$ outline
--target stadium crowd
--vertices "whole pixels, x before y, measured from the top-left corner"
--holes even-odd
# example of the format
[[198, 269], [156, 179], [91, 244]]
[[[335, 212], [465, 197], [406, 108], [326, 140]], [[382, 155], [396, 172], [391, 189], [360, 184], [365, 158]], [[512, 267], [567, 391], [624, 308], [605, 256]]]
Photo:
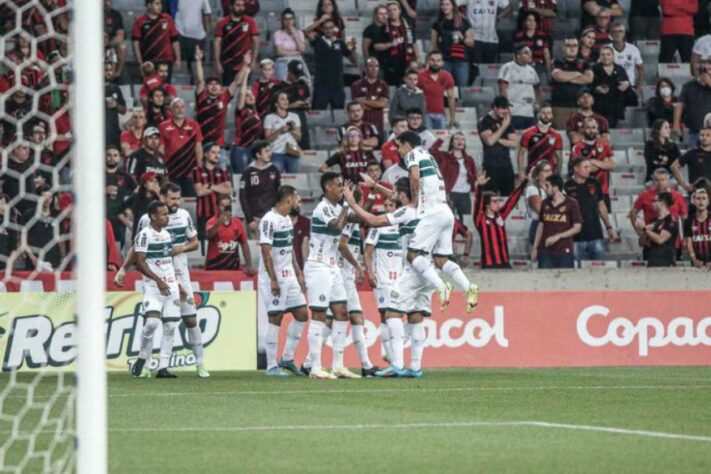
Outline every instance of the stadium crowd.
[[[311, 176], [334, 168], [360, 189], [375, 211], [382, 211], [384, 198], [369, 186], [372, 180], [390, 187], [406, 174], [398, 154], [398, 134], [415, 131], [438, 164], [457, 222], [457, 241], [462, 264], [474, 263], [473, 245], [479, 241], [481, 268], [505, 268], [534, 261], [539, 268], [566, 268], [578, 262], [616, 262], [620, 254], [632, 262], [640, 249], [647, 266], [672, 266], [682, 261], [701, 268], [711, 266], [711, 221], [708, 212], [711, 177], [711, 36], [708, 0], [469, 0], [463, 1], [279, 0], [104, 0], [107, 269], [117, 270], [141, 216], [167, 180], [179, 185], [195, 220], [203, 258], [196, 264], [208, 270], [241, 269], [254, 273], [250, 243], [256, 239], [260, 219], [274, 206], [280, 184], [294, 184], [307, 202], [321, 193]], [[0, 30], [5, 59], [0, 67], [2, 169], [0, 173], [0, 269], [59, 270], [71, 268], [71, 125], [69, 94], [72, 74], [67, 45], [71, 17], [64, 0], [7, 0], [0, 5]], [[296, 259], [302, 264], [309, 233], [309, 216], [294, 215]]]

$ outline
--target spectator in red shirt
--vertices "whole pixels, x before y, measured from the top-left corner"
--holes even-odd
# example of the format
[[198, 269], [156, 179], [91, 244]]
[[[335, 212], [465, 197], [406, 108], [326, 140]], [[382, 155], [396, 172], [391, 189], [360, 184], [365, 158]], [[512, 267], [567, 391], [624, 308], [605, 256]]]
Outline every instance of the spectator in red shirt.
[[661, 28], [661, 45], [659, 53], [659, 63], [671, 63], [675, 62], [674, 54], [678, 51], [682, 63], [690, 63], [694, 40], [694, 15], [697, 13], [699, 6], [698, 0], [659, 0], [659, 5], [662, 13]]
[[345, 136], [338, 151], [331, 156], [325, 163], [320, 166], [319, 171], [323, 173], [329, 171], [332, 166], [339, 165], [344, 181], [348, 180], [354, 183], [362, 182], [361, 173], [365, 173], [369, 162], [376, 160], [370, 148], [363, 145], [363, 139], [361, 131], [356, 126], [349, 126], [346, 131]]
[[[225, 148], [225, 128], [228, 106], [238, 87], [237, 78], [226, 87], [221, 87], [218, 76], [212, 76], [205, 79], [202, 61], [205, 53], [197, 46], [195, 52], [196, 74], [196, 118], [201, 128], [204, 142], [216, 144], [220, 147], [220, 168], [227, 168], [228, 164], [227, 152]], [[244, 61], [248, 68], [251, 60], [250, 53], [246, 53]]]
[[577, 101], [578, 107], [577, 111], [569, 116], [564, 124], [572, 147], [583, 140], [583, 130], [585, 118], [593, 117], [598, 125], [598, 130], [602, 139], [609, 142], [610, 137], [608, 120], [593, 111], [594, 101], [594, 97], [592, 92], [589, 88], [584, 88], [579, 91], [577, 95]]
[[231, 4], [231, 11], [223, 18], [218, 21], [215, 34], [214, 50], [217, 73], [222, 76], [222, 83], [226, 86], [233, 82], [235, 77], [243, 65], [244, 56], [251, 51], [251, 61], [257, 62], [259, 50], [259, 29], [254, 19], [246, 14], [244, 0], [233, 0]]
[[634, 203], [629, 215], [630, 220], [633, 226], [636, 228], [639, 212], [643, 212], [643, 221], [645, 225], [652, 223], [657, 217], [657, 212], [654, 206], [654, 201], [659, 193], [663, 192], [667, 192], [671, 194], [673, 202], [670, 208], [670, 213], [674, 219], [686, 218], [688, 211], [687, 204], [685, 198], [677, 191], [671, 188], [670, 175], [669, 171], [664, 168], [657, 168], [652, 174], [654, 186], [640, 193]]
[[570, 157], [571, 161], [577, 157], [582, 156], [590, 161], [592, 176], [600, 182], [608, 212], [611, 212], [609, 185], [609, 172], [616, 170], [616, 164], [613, 158], [615, 154], [610, 147], [608, 142], [600, 138], [598, 128], [597, 121], [592, 117], [587, 117], [584, 122], [584, 139], [573, 147]]
[[251, 69], [248, 65], [240, 70], [236, 80], [240, 89], [237, 102], [235, 109], [235, 130], [233, 138], [230, 159], [231, 169], [234, 174], [241, 174], [247, 168], [251, 160], [250, 151], [251, 147], [263, 133], [263, 124], [259, 114], [257, 113], [255, 96], [252, 91], [248, 89], [247, 82]]
[[445, 184], [445, 189], [453, 211], [463, 220], [463, 216], [471, 214], [472, 210], [471, 194], [474, 188], [477, 174], [475, 162], [471, 156], [467, 153], [464, 133], [458, 132], [451, 136], [447, 151], [442, 151], [441, 147], [443, 143], [443, 139], [438, 139], [429, 150], [436, 159]]
[[218, 167], [220, 156], [220, 145], [213, 143], [205, 146], [205, 153], [204, 166], [195, 168], [192, 172], [191, 177], [197, 198], [197, 224], [198, 236], [200, 240], [204, 240], [205, 234], [205, 223], [218, 212], [218, 195], [226, 195], [231, 196], [232, 191], [231, 178], [228, 172], [223, 169]]
[[393, 165], [399, 163], [398, 145], [394, 140], [402, 133], [408, 130], [408, 126], [407, 119], [403, 116], [396, 116], [390, 121], [391, 131], [389, 139], [385, 142], [381, 148], [381, 158], [383, 167], [386, 171]]
[[182, 195], [186, 197], [195, 197], [195, 192], [189, 175], [195, 167], [202, 166], [203, 158], [203, 137], [198, 123], [186, 117], [186, 105], [182, 99], [176, 97], [171, 104], [172, 118], [161, 123], [159, 129], [166, 163], [170, 180], [181, 186]]
[[582, 219], [578, 203], [575, 199], [566, 196], [563, 192], [564, 183], [561, 175], [552, 175], [547, 178], [545, 190], [548, 196], [541, 204], [540, 219], [536, 232], [535, 240], [531, 250], [531, 260], [538, 263], [538, 269], [565, 268], [574, 268], [574, 246], [573, 237], [582, 231]]
[[365, 73], [364, 77], [354, 82], [351, 86], [351, 96], [353, 100], [361, 104], [364, 109], [364, 115], [363, 120], [367, 123], [374, 125], [377, 129], [380, 137], [384, 131], [383, 119], [384, 121], [384, 109], [388, 106], [389, 98], [389, 87], [385, 81], [379, 79], [379, 64], [376, 58], [372, 57], [366, 61]]
[[428, 129], [447, 129], [447, 121], [445, 115], [444, 101], [443, 98], [446, 94], [448, 104], [450, 125], [455, 128], [459, 127], [456, 117], [456, 109], [455, 86], [454, 80], [451, 74], [442, 69], [444, 63], [442, 53], [434, 49], [428, 55], [428, 68], [420, 72], [418, 76], [418, 83], [420, 87], [424, 92], [427, 111], [425, 118], [425, 124]]
[[393, 186], [390, 184], [381, 180], [382, 176], [382, 169], [381, 164], [376, 161], [370, 161], [367, 165], [366, 173], [363, 177], [363, 181], [359, 184], [364, 203], [372, 202], [371, 206], [363, 206], [369, 208], [372, 213], [378, 214], [385, 211], [385, 200], [387, 196], [378, 190], [375, 185], [377, 184], [392, 191]]
[[120, 143], [122, 155], [125, 159], [129, 156], [141, 146], [141, 141], [143, 136], [143, 132], [146, 126], [146, 116], [145, 111], [141, 108], [133, 110], [132, 115], [120, 136]]
[[[255, 17], [260, 10], [259, 0], [245, 0], [245, 13], [250, 16]], [[231, 0], [221, 0], [222, 11], [226, 14], [229, 12], [231, 4]]]
[[219, 198], [219, 213], [212, 217], [207, 223], [207, 236], [209, 240], [205, 266], [205, 270], [241, 270], [239, 250], [241, 248], [245, 262], [244, 271], [250, 276], [257, 274], [252, 265], [252, 258], [244, 226], [240, 219], [231, 215], [232, 199], [228, 194]]
[[142, 64], [146, 61], [168, 64], [170, 71], [168, 77], [172, 76], [172, 67], [180, 68], [181, 59], [179, 41], [179, 33], [171, 16], [163, 12], [162, 0], [146, 0], [146, 13], [135, 20], [132, 33], [133, 47], [137, 63]]
[[550, 104], [545, 103], [540, 106], [538, 113], [538, 120], [537, 124], [523, 132], [517, 154], [517, 158], [518, 174], [519, 180], [523, 180], [531, 169], [540, 161], [547, 161], [559, 174], [562, 169], [562, 135], [552, 127], [553, 110]]
[[147, 104], [149, 93], [154, 90], [161, 88], [166, 96], [166, 102], [170, 102], [173, 98], [177, 96], [177, 91], [174, 85], [169, 82], [169, 68], [167, 64], [159, 63], [155, 65], [152, 62], [148, 61], [142, 64], [141, 69], [143, 76], [143, 81], [139, 93], [140, 99], [144, 106]]

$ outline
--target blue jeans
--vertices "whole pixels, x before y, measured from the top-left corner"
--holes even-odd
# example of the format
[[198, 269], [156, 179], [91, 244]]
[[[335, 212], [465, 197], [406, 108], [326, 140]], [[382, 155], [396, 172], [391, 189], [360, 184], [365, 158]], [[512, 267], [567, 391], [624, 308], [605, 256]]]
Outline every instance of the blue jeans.
[[242, 174], [246, 169], [251, 161], [250, 151], [249, 149], [235, 146], [232, 146], [230, 154], [230, 164], [232, 173], [238, 174]]
[[538, 254], [538, 269], [574, 268], [574, 256], [569, 254], [556, 254], [543, 252]]
[[272, 163], [278, 168], [280, 172], [285, 173], [298, 173], [300, 168], [300, 162], [299, 158], [291, 156], [285, 153], [272, 153]]
[[467, 87], [469, 82], [469, 71], [470, 65], [465, 61], [445, 61], [444, 65], [444, 69], [452, 75], [455, 81], [455, 84], [459, 87]]
[[576, 261], [587, 260], [604, 260], [606, 256], [605, 239], [595, 239], [597, 240], [574, 242], [575, 252], [575, 257]]
[[433, 114], [427, 113], [425, 117], [425, 125], [427, 129], [434, 130], [447, 130], [447, 120], [445, 114]]

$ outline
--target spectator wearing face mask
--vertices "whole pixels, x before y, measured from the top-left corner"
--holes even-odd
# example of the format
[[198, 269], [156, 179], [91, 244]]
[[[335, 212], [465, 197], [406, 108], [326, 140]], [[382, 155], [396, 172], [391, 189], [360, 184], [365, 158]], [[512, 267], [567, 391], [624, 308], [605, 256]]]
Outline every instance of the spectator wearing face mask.
[[656, 87], [655, 96], [649, 99], [646, 106], [647, 110], [647, 118], [648, 126], [651, 127], [654, 122], [661, 119], [673, 124], [674, 116], [674, 105], [679, 99], [674, 95], [675, 89], [674, 82], [667, 78], [660, 78], [657, 83]]

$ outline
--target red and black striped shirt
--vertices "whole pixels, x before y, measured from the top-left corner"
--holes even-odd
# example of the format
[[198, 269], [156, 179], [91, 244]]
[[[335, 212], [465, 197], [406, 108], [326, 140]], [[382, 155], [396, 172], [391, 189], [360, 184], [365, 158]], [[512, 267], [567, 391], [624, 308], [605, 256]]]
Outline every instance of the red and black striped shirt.
[[[521, 3], [519, 17], [532, 9], [550, 9], [557, 13], [557, 0], [522, 0]], [[549, 38], [552, 36], [552, 18], [543, 17], [539, 15], [538, 24], [538, 32], [543, 36]]]
[[258, 138], [262, 136], [263, 130], [263, 125], [259, 115], [255, 113], [254, 109], [245, 108], [235, 110], [235, 131], [232, 144], [239, 147], [246, 148], [250, 147]]
[[226, 16], [218, 21], [216, 28], [215, 36], [222, 38], [220, 60], [225, 71], [238, 71], [241, 67], [244, 55], [253, 49], [254, 37], [259, 35], [259, 29], [254, 19], [249, 16], [243, 16], [236, 20], [231, 16]]
[[477, 185], [475, 193], [474, 224], [480, 234], [482, 262], [482, 268], [497, 268], [510, 267], [507, 235], [505, 225], [505, 221], [516, 205], [526, 186], [528, 180], [524, 180], [513, 192], [498, 212], [492, 217], [486, 215], [485, 207], [483, 201], [481, 187]]
[[165, 152], [165, 161], [167, 166], [170, 179], [177, 179], [189, 177], [192, 171], [197, 165], [197, 160], [195, 152], [195, 144], [203, 142], [203, 136], [199, 125], [196, 121], [186, 118], [181, 125], [176, 124], [171, 118], [161, 123], [159, 129], [161, 138], [161, 142], [164, 146]]
[[213, 97], [205, 90], [198, 94], [196, 92], [196, 117], [201, 129], [205, 143], [216, 143], [222, 148], [225, 143], [225, 127], [228, 105], [232, 97], [228, 89], [224, 88], [218, 95]]
[[696, 258], [702, 262], [711, 262], [711, 219], [707, 218], [701, 221], [695, 216], [691, 216], [684, 220], [684, 238], [690, 238], [693, 246]]
[[263, 120], [267, 114], [271, 113], [271, 107], [276, 94], [274, 92], [281, 88], [276, 87], [282, 82], [276, 79], [271, 79], [265, 82], [261, 80], [255, 81], [252, 85], [252, 92], [255, 98], [256, 106], [260, 119]]
[[[583, 141], [578, 143], [572, 148], [570, 158], [570, 164], [574, 158], [581, 156], [589, 160], [597, 160], [601, 161], [610, 160], [614, 157], [614, 153], [606, 141], [599, 139], [591, 144], [586, 143]], [[602, 189], [604, 195], [609, 195], [609, 191], [610, 171], [600, 169], [592, 176], [600, 182]]]
[[[367, 100], [377, 100], [381, 98], [389, 99], [389, 86], [384, 80], [377, 79], [372, 83], [365, 77], [354, 82], [351, 86], [351, 95], [354, 100], [364, 96]], [[376, 109], [363, 105], [364, 110], [363, 121], [375, 126], [381, 134], [384, 129], [384, 118], [383, 109]]]
[[[205, 186], [214, 185], [218, 185], [225, 182], [229, 182], [231, 178], [228, 172], [220, 168], [216, 167], [212, 169], [205, 167], [198, 167], [192, 170], [191, 179], [194, 184], [200, 183]], [[217, 214], [219, 209], [218, 204], [218, 194], [213, 192], [207, 195], [197, 198], [197, 207], [196, 216], [209, 218]]]
[[[240, 270], [239, 245], [245, 246], [248, 245], [246, 232], [242, 222], [238, 217], [233, 217], [229, 223], [220, 225], [217, 233], [209, 240], [205, 268], [207, 270]], [[208, 220], [206, 228], [208, 229], [214, 226], [219, 216], [217, 215]]]
[[368, 162], [376, 160], [373, 153], [369, 151], [358, 150], [345, 153], [340, 151], [332, 155], [325, 163], [329, 166], [339, 165], [344, 180], [349, 180], [354, 183], [358, 183], [362, 181], [360, 174], [366, 172]]
[[555, 170], [557, 165], [556, 151], [562, 151], [562, 138], [559, 132], [549, 127], [547, 132], [542, 132], [536, 124], [523, 132], [520, 143], [528, 152], [528, 157], [527, 172], [541, 160], [547, 160]]
[[171, 63], [175, 60], [173, 52], [172, 43], [178, 40], [179, 34], [173, 19], [167, 13], [162, 13], [161, 15], [153, 19], [147, 15], [143, 15], [136, 19], [133, 26], [132, 37], [132, 41], [138, 41], [143, 62], [147, 61]]

